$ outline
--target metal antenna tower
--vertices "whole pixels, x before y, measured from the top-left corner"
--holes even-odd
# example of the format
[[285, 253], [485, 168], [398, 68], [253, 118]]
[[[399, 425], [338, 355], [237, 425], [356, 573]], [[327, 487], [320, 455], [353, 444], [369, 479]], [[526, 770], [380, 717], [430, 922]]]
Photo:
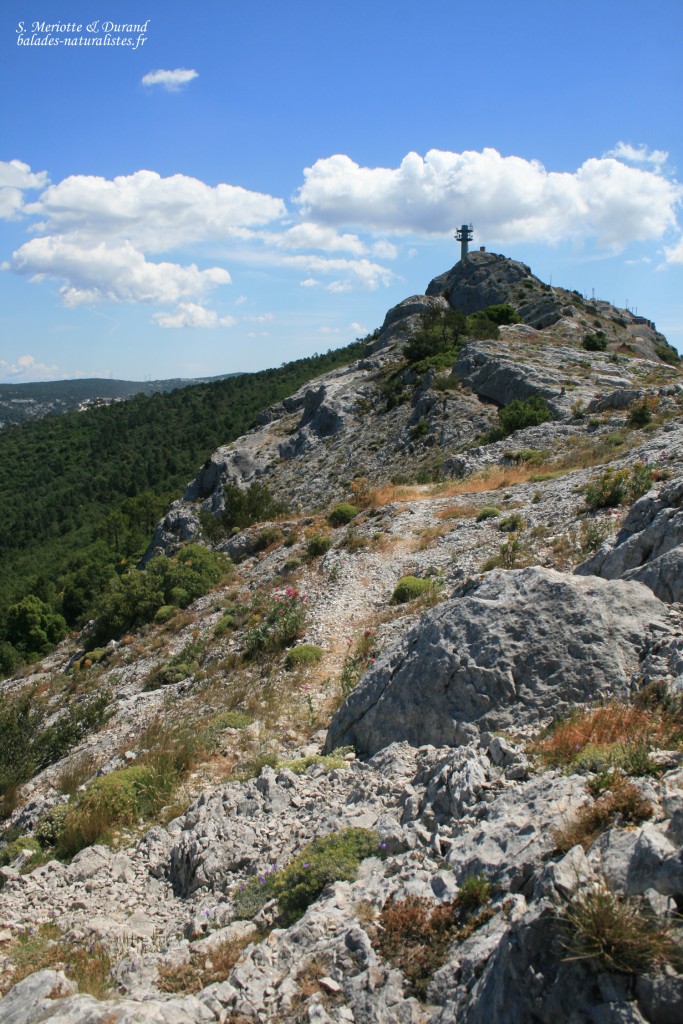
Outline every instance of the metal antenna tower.
[[468, 243], [473, 240], [473, 228], [472, 224], [468, 225], [464, 224], [456, 231], [455, 239], [461, 243], [461, 261], [464, 262], [467, 260], [468, 248]]

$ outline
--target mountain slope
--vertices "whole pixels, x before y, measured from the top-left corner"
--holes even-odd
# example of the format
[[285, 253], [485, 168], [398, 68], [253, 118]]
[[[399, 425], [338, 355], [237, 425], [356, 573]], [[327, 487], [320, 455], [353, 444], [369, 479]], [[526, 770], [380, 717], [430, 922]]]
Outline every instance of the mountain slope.
[[84, 378], [75, 380], [6, 384], [0, 384], [0, 429], [12, 424], [19, 424], [35, 418], [72, 411], [82, 411], [93, 406], [128, 399], [138, 394], [166, 393], [177, 389], [226, 379], [240, 374], [226, 374], [213, 377], [192, 379], [180, 378], [139, 382], [97, 378]]
[[[683, 902], [681, 857], [683, 626], [679, 601], [683, 562], [683, 375], [672, 365], [623, 353], [619, 336], [605, 351], [587, 351], [581, 342], [596, 327], [584, 315], [563, 317], [539, 331], [527, 324], [502, 326], [496, 338], [441, 337], [433, 314], [448, 311], [441, 296], [414, 296], [390, 311], [364, 359], [318, 378], [265, 412], [258, 427], [216, 451], [159, 526], [153, 544], [171, 553], [185, 539], [203, 539], [235, 559], [233, 573], [213, 592], [90, 655], [70, 640], [27, 678], [6, 681], [9, 696], [33, 685], [50, 712], [108, 691], [111, 717], [21, 789], [6, 827], [0, 929], [6, 995], [0, 1010], [15, 1022], [234, 1021], [408, 1022], [659, 1021], [676, 1018], [681, 1004], [680, 925], [672, 910]], [[53, 860], [34, 870], [17, 837], [31, 836], [42, 860], [64, 850], [99, 800], [112, 815], [115, 796], [133, 809], [114, 824], [114, 850], [93, 822], [71, 864]], [[228, 523], [234, 483], [247, 491], [256, 481], [290, 503], [283, 515], [233, 532]], [[174, 789], [151, 811], [145, 781], [175, 756]], [[411, 342], [425, 332], [445, 349], [411, 361]], [[28, 927], [41, 932], [31, 955], [23, 982]], [[559, 710], [573, 714], [566, 727], [544, 731]], [[100, 973], [78, 967], [89, 948]]]

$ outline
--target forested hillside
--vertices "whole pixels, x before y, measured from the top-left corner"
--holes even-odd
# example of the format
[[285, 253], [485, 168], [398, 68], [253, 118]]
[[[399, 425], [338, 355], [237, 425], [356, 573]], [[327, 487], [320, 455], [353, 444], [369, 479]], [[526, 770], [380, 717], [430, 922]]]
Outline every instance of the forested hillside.
[[287, 363], [281, 367], [162, 394], [136, 396], [125, 403], [42, 419], [2, 431], [0, 438], [0, 640], [6, 658], [13, 658], [7, 647], [7, 610], [30, 593], [64, 616], [69, 626], [80, 622], [108, 578], [132, 563], [145, 549], [156, 521], [168, 504], [180, 494], [203, 460], [218, 446], [233, 440], [252, 426], [257, 413], [294, 392], [309, 379], [361, 356], [365, 347], [361, 341], [345, 348]]

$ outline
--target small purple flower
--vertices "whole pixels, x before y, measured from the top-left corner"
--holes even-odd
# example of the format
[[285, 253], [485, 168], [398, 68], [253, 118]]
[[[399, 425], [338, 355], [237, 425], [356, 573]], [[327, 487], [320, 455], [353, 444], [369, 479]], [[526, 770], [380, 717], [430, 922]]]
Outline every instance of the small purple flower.
[[380, 845], [380, 849], [386, 849], [387, 844], [385, 843], [387, 842], [382, 842]]
[[306, 869], [308, 869], [310, 865], [309, 862], [304, 862], [303, 864], [303, 868]]

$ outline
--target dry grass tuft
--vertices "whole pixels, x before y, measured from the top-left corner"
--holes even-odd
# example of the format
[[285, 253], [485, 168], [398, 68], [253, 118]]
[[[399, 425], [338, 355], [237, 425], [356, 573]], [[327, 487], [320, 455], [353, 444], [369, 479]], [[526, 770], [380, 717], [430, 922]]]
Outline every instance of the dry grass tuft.
[[615, 776], [611, 788], [592, 804], [582, 808], [572, 820], [554, 834], [553, 839], [558, 850], [565, 853], [579, 844], [587, 851], [603, 831], [617, 824], [639, 824], [651, 817], [653, 812], [651, 807], [638, 788], [631, 782], [621, 776]]
[[215, 982], [224, 981], [251, 940], [250, 938], [227, 940], [211, 948], [210, 952], [202, 953], [193, 950], [187, 963], [179, 965], [160, 963], [157, 970], [158, 975], [157, 986], [160, 990], [169, 993], [194, 993]]
[[610, 767], [620, 768], [630, 774], [646, 774], [652, 771], [647, 754], [654, 749], [679, 747], [683, 739], [683, 715], [680, 708], [671, 705], [661, 691], [650, 688], [641, 692], [634, 703], [612, 701], [592, 709], [580, 711], [552, 726], [549, 732], [530, 747], [547, 766], [583, 770], [601, 771]]
[[567, 960], [594, 960], [601, 969], [621, 973], [645, 973], [653, 968], [671, 964], [680, 969], [683, 963], [683, 949], [671, 923], [657, 918], [639, 901], [625, 899], [611, 892], [605, 886], [580, 892], [566, 909], [563, 916], [568, 928], [568, 935], [566, 940]]

